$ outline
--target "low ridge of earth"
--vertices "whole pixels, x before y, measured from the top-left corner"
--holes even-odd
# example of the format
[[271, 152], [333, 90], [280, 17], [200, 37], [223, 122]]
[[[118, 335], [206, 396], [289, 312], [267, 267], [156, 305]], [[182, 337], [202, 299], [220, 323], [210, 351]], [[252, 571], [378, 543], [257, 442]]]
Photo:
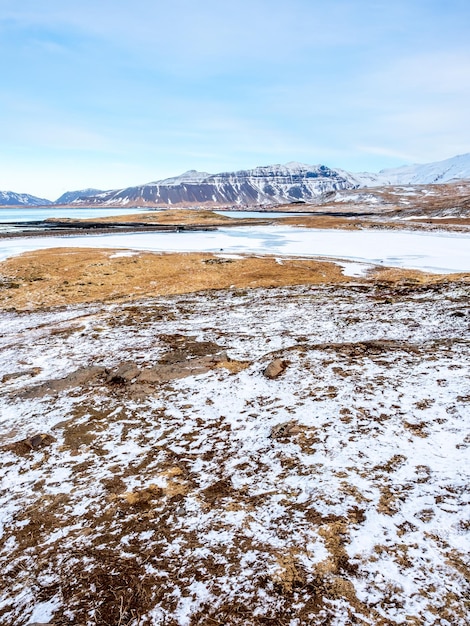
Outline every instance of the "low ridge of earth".
[[[177, 210], [153, 211], [143, 214], [130, 214], [121, 216], [101, 217], [81, 219], [71, 217], [67, 218], [50, 218], [40, 221], [26, 223], [19, 221], [9, 225], [9, 229], [0, 233], [0, 238], [18, 238], [54, 235], [83, 234], [104, 234], [110, 232], [136, 232], [202, 230], [214, 230], [218, 227], [254, 225], [255, 226], [271, 224], [273, 220], [269, 218], [269, 214], [263, 219], [244, 217], [242, 211], [239, 218], [225, 216], [212, 211], [190, 209], [179, 209]], [[69, 211], [73, 216], [73, 208]]]
[[[141, 626], [145, 624], [175, 626], [223, 625], [338, 626], [450, 626], [470, 624], [469, 458], [470, 436], [470, 285], [467, 276], [441, 277], [389, 271], [352, 283], [333, 264], [310, 261], [279, 265], [271, 258], [266, 282], [260, 281], [260, 259], [230, 260], [207, 255], [140, 255], [109, 258], [109, 251], [58, 251], [10, 259], [1, 266], [2, 275], [20, 286], [2, 290], [22, 297], [2, 300], [0, 350], [1, 409], [0, 426], [0, 623], [15, 626], [31, 624]], [[160, 273], [169, 276], [171, 263], [177, 267], [166, 288], [149, 283], [144, 269], [149, 257], [168, 263]], [[120, 272], [113, 288], [89, 293], [98, 274], [72, 282], [92, 271], [91, 254], [99, 271]], [[281, 277], [285, 267], [316, 277], [304, 284], [271, 287], [275, 268]], [[250, 263], [234, 288], [224, 283], [222, 272], [239, 263]], [[56, 291], [59, 265], [63, 265], [63, 290], [73, 286], [73, 296]], [[140, 263], [142, 296], [130, 263]], [[177, 293], [177, 271], [185, 286]]]

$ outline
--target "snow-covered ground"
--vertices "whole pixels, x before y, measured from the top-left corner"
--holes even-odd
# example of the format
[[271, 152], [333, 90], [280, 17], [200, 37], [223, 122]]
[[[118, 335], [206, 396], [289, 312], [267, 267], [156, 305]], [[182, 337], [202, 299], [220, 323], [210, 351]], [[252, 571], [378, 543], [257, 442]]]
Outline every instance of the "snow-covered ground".
[[221, 228], [215, 231], [203, 232], [121, 234], [15, 239], [0, 239], [0, 260], [26, 251], [59, 247], [125, 248], [137, 250], [190, 252], [195, 251], [261, 254], [328, 257], [439, 273], [470, 272], [470, 234], [442, 232], [413, 232], [389, 230], [324, 230], [272, 225], [260, 227]]
[[[214, 292], [155, 299], [127, 305], [90, 305], [33, 313], [2, 312], [0, 453], [0, 623], [21, 626], [30, 623], [160, 625], [238, 624], [455, 626], [469, 624], [469, 507], [470, 330], [469, 285], [460, 284], [425, 287], [359, 285]], [[218, 355], [206, 372], [158, 380], [150, 374], [200, 364], [207, 353]], [[264, 370], [276, 358], [281, 365], [279, 377], [268, 378]], [[86, 380], [72, 372], [91, 367], [106, 367]]]

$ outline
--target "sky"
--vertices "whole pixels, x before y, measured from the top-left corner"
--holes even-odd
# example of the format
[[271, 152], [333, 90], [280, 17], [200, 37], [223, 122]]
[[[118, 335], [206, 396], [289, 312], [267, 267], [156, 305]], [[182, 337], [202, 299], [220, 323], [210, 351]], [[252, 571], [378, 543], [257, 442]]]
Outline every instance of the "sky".
[[470, 1], [464, 0], [239, 0], [232, 2], [218, 0], [0, 0], [0, 189], [28, 193], [53, 200], [67, 190], [120, 188], [165, 178], [192, 169], [214, 173], [294, 161], [342, 168], [353, 172], [374, 171], [407, 163], [427, 163], [470, 152]]

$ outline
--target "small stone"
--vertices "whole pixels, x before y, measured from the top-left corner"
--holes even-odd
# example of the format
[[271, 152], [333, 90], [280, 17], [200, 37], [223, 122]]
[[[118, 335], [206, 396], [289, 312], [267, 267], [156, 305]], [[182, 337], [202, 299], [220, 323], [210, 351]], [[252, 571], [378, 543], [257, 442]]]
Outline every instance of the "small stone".
[[127, 383], [138, 377], [141, 372], [140, 368], [136, 364], [132, 362], [125, 362], [118, 367], [118, 369], [111, 373], [109, 377], [109, 382], [119, 384]]
[[24, 455], [29, 453], [34, 450], [38, 450], [48, 446], [55, 442], [55, 438], [48, 434], [37, 434], [32, 436], [5, 446], [1, 449], [11, 451], [19, 455]]
[[275, 359], [270, 362], [266, 368], [263, 373], [266, 378], [271, 379], [275, 379], [284, 372], [287, 367], [287, 362], [281, 359]]
[[279, 439], [300, 433], [303, 429], [299, 425], [292, 421], [284, 422], [276, 425], [271, 428], [270, 438], [275, 439]]

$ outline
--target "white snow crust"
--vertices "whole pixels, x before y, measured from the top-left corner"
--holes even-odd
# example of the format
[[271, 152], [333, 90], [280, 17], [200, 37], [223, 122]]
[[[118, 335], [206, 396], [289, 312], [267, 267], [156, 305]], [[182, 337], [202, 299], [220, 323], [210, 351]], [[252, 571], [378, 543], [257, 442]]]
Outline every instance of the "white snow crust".
[[[125, 614], [125, 623], [188, 626], [222, 618], [226, 624], [253, 624], [255, 617], [289, 625], [390, 624], [444, 626], [469, 623], [468, 599], [470, 398], [469, 287], [463, 283], [415, 289], [365, 285], [212, 292], [147, 300], [127, 305], [79, 306], [34, 313], [1, 312], [0, 375], [1, 380], [0, 457], [0, 622], [21, 626], [35, 620], [53, 621], [63, 614], [73, 623], [97, 624], [103, 590], [94, 584], [80, 597], [80, 584], [96, 571], [111, 584], [146, 586], [150, 599], [140, 604], [144, 614]], [[129, 359], [143, 367], [160, 360], [169, 336], [214, 342], [226, 349], [230, 358], [248, 364], [242, 371], [219, 369], [158, 386], [137, 400], [129, 387], [80, 387], [31, 399], [23, 395], [32, 386], [67, 375], [82, 366], [101, 365], [111, 368]], [[20, 456], [7, 445], [39, 432], [55, 436], [51, 446]], [[130, 506], [112, 486], [117, 479], [130, 494], [156, 486], [164, 491], [141, 508]], [[262, 373], [273, 357], [286, 360], [287, 368], [279, 378], [269, 380]], [[287, 423], [296, 427], [284, 437], [273, 437], [273, 429]]]

